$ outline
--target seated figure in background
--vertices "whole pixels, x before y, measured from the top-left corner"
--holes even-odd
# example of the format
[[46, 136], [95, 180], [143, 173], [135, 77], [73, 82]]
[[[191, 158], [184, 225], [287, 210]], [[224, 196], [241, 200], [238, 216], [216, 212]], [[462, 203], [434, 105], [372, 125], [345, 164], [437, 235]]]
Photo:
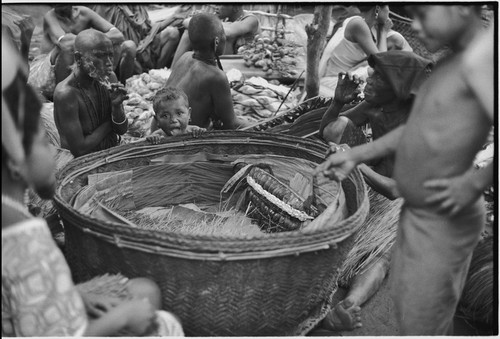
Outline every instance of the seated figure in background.
[[[319, 95], [329, 97], [334, 93], [338, 79], [338, 74], [342, 72], [352, 72], [360, 68], [366, 66], [365, 62], [369, 56], [381, 52], [387, 51], [387, 34], [392, 25], [392, 21], [389, 18], [389, 7], [386, 5], [369, 5], [365, 6], [358, 6], [359, 12], [352, 10], [349, 17], [336, 24], [338, 28], [324, 49], [319, 65], [320, 88]], [[376, 30], [376, 40], [373, 34], [372, 29]], [[359, 73], [366, 76], [364, 71]]]
[[[401, 51], [389, 51], [372, 55], [368, 60], [373, 72], [369, 77], [364, 91], [365, 100], [353, 108], [340, 114], [343, 105], [352, 101], [357, 96], [358, 78], [349, 79], [349, 75], [341, 74], [336, 88], [334, 100], [326, 112], [321, 123], [320, 132], [324, 139], [335, 144], [339, 144], [353, 128], [359, 127], [367, 123], [371, 125], [374, 140], [379, 138], [406, 122], [413, 103], [413, 98], [416, 90], [427, 77], [433, 63], [411, 52]], [[366, 264], [365, 269], [351, 280], [350, 288], [345, 298], [328, 314], [323, 323], [324, 328], [337, 331], [350, 330], [361, 326], [360, 306], [372, 297], [381, 285], [389, 269], [390, 252], [385, 252]], [[393, 200], [399, 197], [395, 182], [392, 178], [394, 163], [394, 156], [389, 156], [375, 163], [368, 164], [362, 164], [358, 167], [361, 171], [368, 185], [374, 190], [388, 199]], [[348, 146], [335, 146], [331, 147], [333, 152], [341, 150]], [[389, 232], [396, 232], [391, 230], [385, 230]]]
[[125, 84], [126, 79], [133, 75], [136, 46], [133, 41], [125, 41], [122, 33], [110, 23], [86, 6], [56, 5], [53, 9], [47, 12], [44, 17], [44, 37], [43, 46], [48, 52], [37, 57], [33, 62], [32, 69], [28, 82], [35, 87], [44, 89], [43, 94], [51, 98], [55, 86], [66, 78], [72, 72], [70, 67], [75, 62], [74, 53], [76, 35], [84, 30], [92, 28], [105, 34], [112, 42], [114, 57], [113, 69], [121, 83]]
[[[78, 34], [75, 40], [75, 55], [76, 65], [71, 74], [56, 87], [54, 94], [54, 118], [60, 137], [61, 147], [69, 149], [75, 157], [102, 150], [118, 145], [118, 135], [122, 135], [128, 130], [128, 121], [125, 116], [122, 103], [126, 98], [126, 91], [122, 85], [117, 83], [113, 71], [113, 47], [111, 42], [104, 33], [89, 28]], [[109, 89], [102, 84], [102, 80], [112, 82]]]
[[166, 67], [170, 68], [172, 63], [173, 58], [182, 33], [185, 29], [182, 24], [192, 6], [187, 4], [178, 6], [176, 10], [171, 14], [163, 17], [153, 23], [149, 16], [146, 5], [116, 4], [111, 5], [105, 4], [87, 5], [101, 16], [114, 25], [122, 32], [126, 40], [131, 40], [137, 45], [136, 68], [137, 74], [152, 69], [157, 69]]
[[[212, 14], [204, 13], [198, 13], [191, 19], [188, 30], [190, 38], [194, 51], [185, 53], [174, 66], [166, 85], [180, 88], [187, 94], [191, 108], [191, 124], [204, 128], [236, 129], [248, 125], [248, 121], [235, 115], [229, 83], [227, 77], [218, 64], [218, 57], [225, 49], [225, 36], [222, 23], [218, 17]], [[153, 133], [158, 127], [154, 120], [151, 129]]]
[[[221, 5], [217, 10], [219, 18], [224, 21], [223, 24], [224, 32], [226, 36], [226, 45], [222, 55], [228, 55], [237, 54], [238, 48], [253, 40], [255, 36], [260, 33], [260, 22], [256, 16], [243, 10], [242, 5]], [[186, 52], [192, 49], [193, 47], [190, 42], [189, 32], [185, 31], [183, 35], [182, 35], [173, 60], [172, 65]], [[190, 19], [186, 19], [184, 22], [184, 26], [188, 28]]]

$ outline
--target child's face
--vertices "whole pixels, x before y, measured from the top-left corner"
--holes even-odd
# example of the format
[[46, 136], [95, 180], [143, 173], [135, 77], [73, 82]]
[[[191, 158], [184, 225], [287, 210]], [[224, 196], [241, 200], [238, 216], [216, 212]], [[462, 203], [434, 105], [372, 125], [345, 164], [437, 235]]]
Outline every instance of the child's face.
[[184, 134], [189, 122], [190, 116], [190, 108], [182, 97], [177, 99], [166, 101], [160, 103], [158, 111], [155, 113], [159, 128], [161, 128], [166, 134], [170, 136]]
[[464, 33], [469, 25], [468, 19], [463, 6], [418, 5], [412, 8], [414, 18], [413, 29], [418, 32], [418, 36], [425, 46], [430, 52], [434, 52], [446, 45], [454, 45], [457, 41]]
[[385, 104], [396, 100], [394, 93], [390, 85], [382, 76], [377, 70], [372, 70], [370, 75], [367, 79], [366, 85], [364, 89], [364, 97], [366, 101], [372, 104]]

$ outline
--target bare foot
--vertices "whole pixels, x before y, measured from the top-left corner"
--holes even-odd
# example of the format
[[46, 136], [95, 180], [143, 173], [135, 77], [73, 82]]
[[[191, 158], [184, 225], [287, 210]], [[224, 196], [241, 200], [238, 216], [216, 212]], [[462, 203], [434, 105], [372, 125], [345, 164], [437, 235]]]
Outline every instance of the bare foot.
[[357, 328], [362, 327], [361, 318], [361, 308], [358, 306], [353, 306], [353, 302], [347, 299], [345, 299], [337, 304], [334, 308], [326, 317], [323, 322], [325, 327], [330, 330], [337, 331], [351, 331]]

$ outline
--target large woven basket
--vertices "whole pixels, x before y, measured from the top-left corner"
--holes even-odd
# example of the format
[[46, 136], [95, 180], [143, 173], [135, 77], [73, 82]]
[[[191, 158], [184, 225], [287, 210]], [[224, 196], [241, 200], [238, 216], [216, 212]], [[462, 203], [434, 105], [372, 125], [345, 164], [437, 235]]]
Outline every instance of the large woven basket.
[[353, 234], [364, 221], [368, 211], [368, 202], [365, 184], [358, 170], [342, 183], [350, 216], [335, 227], [307, 233], [296, 231], [272, 234], [265, 237], [236, 239], [208, 236], [189, 236], [170, 232], [148, 231], [99, 220], [80, 213], [71, 207], [70, 200], [87, 182], [87, 175], [148, 165], [151, 158], [167, 154], [192, 154], [203, 152], [232, 155], [255, 153], [284, 155], [307, 159], [318, 163], [323, 160], [327, 147], [320, 143], [303, 139], [266, 133], [233, 131], [208, 133], [197, 139], [181, 136], [172, 138], [165, 144], [155, 145], [141, 144], [121, 146], [75, 159], [61, 171], [55, 201], [65, 227], [67, 258], [76, 283], [104, 273], [120, 273], [129, 277], [149, 277], [161, 286], [164, 309], [171, 311], [181, 318], [186, 334], [190, 336], [247, 336], [304, 335], [328, 313], [336, 285], [338, 270], [353, 244]]

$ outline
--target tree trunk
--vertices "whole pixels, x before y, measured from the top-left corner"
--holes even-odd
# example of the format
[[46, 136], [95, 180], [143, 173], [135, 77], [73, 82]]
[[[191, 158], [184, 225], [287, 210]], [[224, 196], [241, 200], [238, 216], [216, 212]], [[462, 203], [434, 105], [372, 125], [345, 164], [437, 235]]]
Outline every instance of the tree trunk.
[[307, 70], [305, 88], [307, 94], [306, 98], [311, 98], [319, 95], [319, 63], [325, 44], [327, 34], [331, 20], [332, 6], [320, 5], [315, 7], [313, 23], [310, 25], [306, 25], [306, 32], [308, 36], [307, 49]]

